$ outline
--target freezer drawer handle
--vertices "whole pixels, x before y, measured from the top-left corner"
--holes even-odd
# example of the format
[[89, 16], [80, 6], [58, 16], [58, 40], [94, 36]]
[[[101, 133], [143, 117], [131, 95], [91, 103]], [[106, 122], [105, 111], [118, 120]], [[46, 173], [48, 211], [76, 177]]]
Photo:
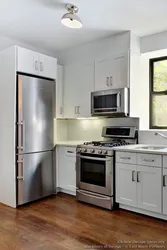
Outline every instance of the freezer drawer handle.
[[110, 200], [110, 197], [106, 197], [99, 195], [98, 196], [96, 195], [89, 194], [88, 192], [82, 191], [77, 189], [77, 192], [86, 196], [90, 196], [89, 197], [98, 199], [103, 200]]
[[17, 176], [17, 179], [20, 180], [24, 180], [24, 167], [23, 160], [19, 161], [16, 162], [19, 164], [21, 164], [22, 168], [22, 176]]

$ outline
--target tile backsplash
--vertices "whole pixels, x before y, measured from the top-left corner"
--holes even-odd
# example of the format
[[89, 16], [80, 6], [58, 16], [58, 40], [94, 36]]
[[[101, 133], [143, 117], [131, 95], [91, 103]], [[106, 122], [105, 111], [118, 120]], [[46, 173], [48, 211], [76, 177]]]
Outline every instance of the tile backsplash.
[[59, 119], [55, 121], [55, 142], [58, 141], [72, 140], [77, 141], [85, 141], [98, 140], [102, 140], [102, 139], [101, 135], [103, 126], [136, 126], [138, 129], [139, 123], [139, 119], [137, 118], [96, 118], [92, 119], [77, 119], [59, 120]]

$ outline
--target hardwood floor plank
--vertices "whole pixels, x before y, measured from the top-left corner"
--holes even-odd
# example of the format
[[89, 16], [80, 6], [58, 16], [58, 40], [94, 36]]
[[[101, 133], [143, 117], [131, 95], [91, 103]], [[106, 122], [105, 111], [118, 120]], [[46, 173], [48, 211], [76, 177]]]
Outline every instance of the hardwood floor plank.
[[[110, 211], [101, 209], [100, 208], [77, 202], [76, 202], [75, 197], [60, 193], [56, 197], [52, 197], [15, 209], [0, 204], [0, 250], [76, 250], [85, 249], [86, 245], [100, 246], [104, 248], [93, 247], [88, 249], [106, 249], [105, 246], [108, 245], [115, 246], [115, 250], [117, 246], [121, 245], [123, 250], [125, 244], [117, 242], [125, 240], [131, 242], [135, 240], [138, 241], [147, 241], [149, 240], [160, 241], [158, 240], [167, 241], [167, 222], [123, 210]], [[167, 242], [163, 246], [167, 248]]]

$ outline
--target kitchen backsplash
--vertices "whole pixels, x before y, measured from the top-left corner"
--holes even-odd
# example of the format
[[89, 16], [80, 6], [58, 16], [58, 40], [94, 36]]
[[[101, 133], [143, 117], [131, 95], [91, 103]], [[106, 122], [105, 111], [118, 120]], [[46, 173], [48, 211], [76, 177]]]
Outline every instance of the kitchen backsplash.
[[64, 141], [68, 140], [77, 141], [83, 141], [100, 140], [102, 139], [101, 135], [103, 126], [136, 126], [138, 129], [139, 123], [139, 119], [137, 118], [96, 118], [92, 119], [77, 119], [59, 120], [55, 120], [55, 144], [57, 140], [58, 141]]
[[160, 137], [162, 136], [156, 135], [154, 134], [157, 132], [158, 132], [166, 136], [167, 136], [167, 130], [144, 130], [146, 131], [142, 130], [144, 131], [139, 131], [139, 143], [142, 144], [146, 144], [167, 145], [167, 139]]

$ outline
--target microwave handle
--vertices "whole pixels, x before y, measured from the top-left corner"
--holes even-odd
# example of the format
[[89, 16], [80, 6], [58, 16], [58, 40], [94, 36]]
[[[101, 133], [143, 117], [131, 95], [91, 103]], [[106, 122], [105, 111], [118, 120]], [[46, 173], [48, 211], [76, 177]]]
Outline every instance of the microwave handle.
[[117, 95], [117, 107], [120, 107], [121, 105], [121, 96], [120, 91]]

